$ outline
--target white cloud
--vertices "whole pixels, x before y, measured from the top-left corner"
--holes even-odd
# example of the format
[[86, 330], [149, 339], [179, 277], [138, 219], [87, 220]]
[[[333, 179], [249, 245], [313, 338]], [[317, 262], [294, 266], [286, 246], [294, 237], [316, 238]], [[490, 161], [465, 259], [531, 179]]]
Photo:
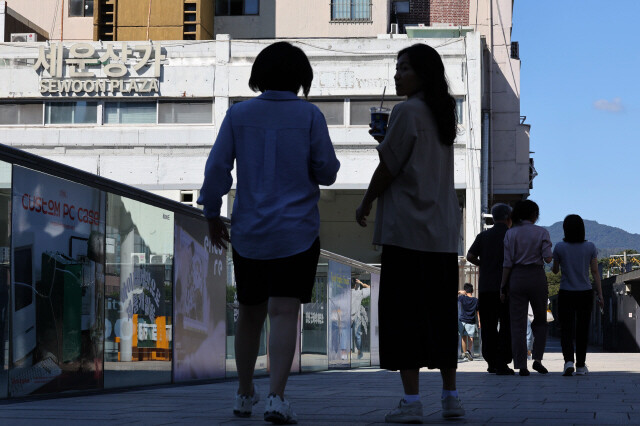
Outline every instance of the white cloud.
[[601, 99], [594, 102], [594, 107], [599, 110], [607, 111], [612, 112], [619, 112], [623, 110], [623, 106], [622, 103], [621, 98], [617, 97], [610, 101], [605, 99]]

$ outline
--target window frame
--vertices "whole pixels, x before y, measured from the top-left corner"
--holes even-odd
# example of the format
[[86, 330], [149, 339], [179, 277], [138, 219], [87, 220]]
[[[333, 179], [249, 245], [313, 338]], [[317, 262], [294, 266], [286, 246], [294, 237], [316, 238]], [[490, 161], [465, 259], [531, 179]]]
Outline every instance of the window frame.
[[[93, 12], [95, 4], [95, 0], [77, 0], [75, 1], [81, 3], [82, 14], [78, 15], [76, 14], [72, 14], [72, 5], [74, 5], [74, 0], [69, 0], [68, 9], [68, 17], [72, 18], [75, 17], [93, 17]], [[89, 3], [91, 6], [91, 13], [88, 15], [87, 11]]]
[[[158, 108], [159, 110], [158, 103], [159, 104], [158, 100], [150, 101], [145, 101], [137, 99], [105, 99], [101, 102], [102, 106], [102, 118], [101, 125], [109, 127], [118, 126], [151, 126], [158, 125]], [[135, 103], [139, 104], [143, 103], [147, 103], [155, 106], [155, 121], [152, 123], [107, 123], [106, 119], [107, 115], [107, 104], [118, 104], [118, 117], [121, 118], [120, 108], [123, 103]]]
[[[64, 99], [66, 100], [54, 101], [50, 101], [44, 102], [44, 118], [43, 122], [45, 127], [52, 127], [61, 126], [66, 127], [70, 126], [79, 127], [98, 127], [103, 125], [101, 116], [100, 112], [103, 101], [99, 100], [78, 100]], [[49, 107], [52, 105], [68, 103], [72, 103], [76, 104], [80, 102], [85, 102], [87, 107], [91, 104], [95, 104], [96, 110], [96, 121], [88, 123], [78, 123], [74, 122], [64, 123], [51, 123], [47, 122], [47, 118], [50, 117]], [[74, 119], [75, 117], [75, 110], [74, 112]]]
[[[330, 23], [369, 23], [373, 22], [372, 13], [372, 0], [330, 0]], [[366, 3], [366, 7], [367, 17], [361, 18], [354, 17], [354, 7], [357, 7], [358, 2]], [[334, 17], [334, 10], [339, 7], [344, 8], [348, 4], [349, 8], [349, 18], [338, 18]]]
[[[34, 102], [26, 101], [22, 102], [18, 101], [19, 102], [0, 102], [0, 106], [3, 105], [15, 105], [19, 107], [22, 105], [39, 105], [41, 109], [40, 118], [40, 124], [30, 123], [25, 124], [19, 123], [4, 124], [0, 123], [0, 127], [8, 127], [15, 126], [13, 127], [36, 126], [43, 126], [45, 119], [45, 110], [46, 110], [44, 102]], [[18, 110], [19, 117], [23, 110]]]
[[[231, 0], [216, 0], [215, 17], [221, 16], [219, 17], [242, 16], [260, 16], [260, 0], [252, 0], [257, 2], [257, 13], [246, 13], [246, 6], [247, 0], [239, 0], [242, 1], [243, 14], [231, 14]], [[216, 5], [223, 3], [224, 1], [227, 5], [227, 13], [219, 13]]]
[[[195, 126], [193, 125], [202, 126], [210, 126], [215, 125], [215, 104], [214, 100], [210, 99], [202, 100], [190, 100], [186, 102], [178, 99], [164, 99], [162, 100], [157, 100], [157, 107], [156, 109], [157, 113], [156, 124], [159, 126]], [[204, 123], [189, 123], [167, 122], [160, 122], [160, 104], [209, 104], [211, 107], [211, 113], [210, 122]], [[172, 111], [172, 116], [174, 116], [176, 112]]]

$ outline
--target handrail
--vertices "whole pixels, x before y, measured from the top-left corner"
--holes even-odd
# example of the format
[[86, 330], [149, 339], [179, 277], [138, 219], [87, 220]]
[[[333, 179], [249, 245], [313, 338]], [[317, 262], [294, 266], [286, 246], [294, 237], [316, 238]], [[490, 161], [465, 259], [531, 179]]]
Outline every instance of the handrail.
[[[196, 208], [184, 204], [117, 181], [100, 176], [15, 148], [0, 143], [0, 160], [25, 167], [51, 175], [118, 195], [126, 197], [175, 212], [197, 217], [204, 218], [202, 211]], [[222, 218], [228, 223], [228, 219]]]
[[337, 254], [323, 249], [320, 250], [320, 256], [326, 258], [340, 262], [366, 271], [372, 273], [380, 274], [381, 268], [377, 267], [343, 256]]

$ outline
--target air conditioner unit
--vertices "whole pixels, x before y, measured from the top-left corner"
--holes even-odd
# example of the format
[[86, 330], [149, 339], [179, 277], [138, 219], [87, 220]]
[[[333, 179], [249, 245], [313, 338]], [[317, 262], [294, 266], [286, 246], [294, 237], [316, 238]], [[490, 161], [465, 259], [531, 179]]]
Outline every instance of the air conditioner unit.
[[14, 33], [10, 34], [10, 42], [16, 42], [14, 43], [23, 42], [36, 42], [37, 40], [37, 34], [35, 33]]
[[396, 23], [391, 23], [390, 26], [390, 33], [393, 34], [399, 34], [399, 25]]
[[149, 263], [152, 264], [162, 264], [166, 265], [172, 263], [172, 257], [173, 256], [164, 254], [165, 255], [152, 255], [151, 254]]
[[145, 264], [146, 262], [146, 254], [144, 253], [132, 253], [131, 256], [131, 263], [135, 265], [136, 264]]

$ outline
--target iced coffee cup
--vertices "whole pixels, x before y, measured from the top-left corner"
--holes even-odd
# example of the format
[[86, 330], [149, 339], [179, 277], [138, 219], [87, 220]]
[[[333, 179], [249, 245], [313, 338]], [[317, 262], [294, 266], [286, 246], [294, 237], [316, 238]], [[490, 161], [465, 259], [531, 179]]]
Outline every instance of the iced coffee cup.
[[369, 133], [373, 136], [380, 136], [384, 137], [386, 132], [387, 125], [390, 113], [390, 109], [383, 107], [370, 107], [371, 115], [371, 122], [370, 124], [372, 131]]

